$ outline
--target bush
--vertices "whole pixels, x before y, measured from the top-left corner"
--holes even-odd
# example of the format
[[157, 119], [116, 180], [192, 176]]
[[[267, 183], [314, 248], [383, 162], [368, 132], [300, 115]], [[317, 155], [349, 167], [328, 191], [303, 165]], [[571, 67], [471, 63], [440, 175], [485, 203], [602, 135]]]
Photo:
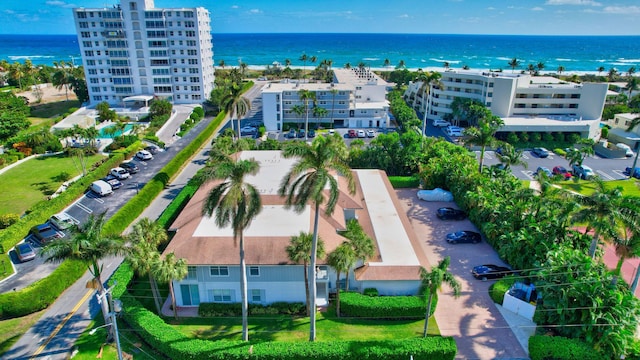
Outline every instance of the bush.
[[379, 296], [378, 290], [375, 288], [367, 288], [363, 290], [363, 295], [368, 296], [373, 296], [371, 297]]
[[553, 134], [555, 141], [559, 142], [563, 142], [565, 141], [565, 137], [564, 133], [560, 132], [555, 132]]
[[[572, 144], [575, 144], [579, 142], [581, 138], [580, 135], [573, 133], [570, 134], [566, 136], [567, 141]], [[564, 137], [564, 135], [562, 134], [559, 135], [563, 135], [563, 139]]]
[[397, 189], [400, 188], [418, 188], [420, 184], [420, 179], [416, 176], [389, 176], [388, 178], [392, 186]]
[[506, 142], [512, 145], [514, 145], [518, 143], [519, 139], [516, 133], [515, 132], [511, 132], [507, 135]]
[[180, 213], [197, 190], [199, 186], [195, 181], [190, 181], [180, 192], [172, 201], [166, 209], [162, 213], [157, 220], [158, 223], [166, 229], [170, 226]]
[[[278, 315], [276, 314], [303, 316], [306, 314], [306, 305], [302, 303], [277, 302], [269, 305], [253, 304], [249, 304], [248, 310], [250, 315]], [[199, 316], [204, 317], [235, 316], [233, 317], [241, 316], [241, 303], [200, 303], [198, 310]]]
[[20, 214], [4, 214], [0, 215], [0, 229], [4, 229], [12, 225], [17, 222], [20, 218]]
[[[340, 291], [340, 310], [345, 316], [384, 319], [415, 319], [424, 318], [426, 309], [426, 303], [423, 297], [415, 296], [384, 296], [372, 297], [353, 292], [346, 292]], [[435, 310], [435, 301], [431, 308]]]
[[542, 135], [542, 137], [543, 141], [548, 142], [552, 142], [554, 139], [553, 135], [551, 133], [547, 132]]
[[535, 143], [539, 143], [541, 141], [542, 137], [540, 133], [539, 132], [535, 132], [531, 134], [530, 140]]
[[510, 288], [515, 282], [515, 278], [511, 276], [508, 276], [504, 278], [497, 281], [490, 286], [489, 291], [490, 296], [493, 301], [498, 304], [502, 305], [504, 299], [504, 295]]
[[597, 352], [590, 346], [581, 340], [568, 338], [537, 335], [529, 338], [529, 353], [532, 360], [545, 360], [549, 359], [560, 360], [599, 360], [607, 357]]
[[519, 138], [522, 143], [528, 143], [530, 138], [529, 139], [529, 134], [526, 132], [522, 132], [521, 134], [520, 132]]

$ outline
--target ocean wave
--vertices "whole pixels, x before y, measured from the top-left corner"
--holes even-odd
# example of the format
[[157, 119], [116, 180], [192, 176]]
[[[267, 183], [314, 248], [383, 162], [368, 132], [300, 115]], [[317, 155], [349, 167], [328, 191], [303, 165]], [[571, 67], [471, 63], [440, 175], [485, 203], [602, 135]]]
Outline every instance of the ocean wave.
[[574, 61], [578, 61], [579, 60], [564, 58], [557, 58], [554, 60], [559, 61], [570, 62]]
[[495, 59], [500, 60], [509, 61], [513, 59], [514, 58], [504, 57], [498, 57]]
[[622, 63], [640, 63], [640, 59], [629, 59], [619, 58], [615, 61]]
[[607, 60], [602, 59], [598, 59], [594, 61], [597, 61], [595, 62], [603, 63], [607, 61]]
[[462, 61], [456, 60], [451, 60], [439, 59], [431, 58], [428, 60], [442, 63], [447, 62], [450, 64], [458, 64]]
[[361, 60], [370, 61], [376, 61], [380, 60], [380, 58], [376, 58], [366, 57]]
[[[621, 62], [618, 61], [614, 62], [609, 62], [608, 64], [612, 65], [621, 66], [628, 66], [633, 64], [634, 63], [626, 62]], [[637, 62], [640, 63], [640, 61]]]
[[20, 60], [33, 59], [50, 58], [54, 58], [54, 56], [37, 55], [33, 55], [29, 56], [30, 55], [18, 56], [11, 56], [11, 55], [7, 57], [11, 60]]

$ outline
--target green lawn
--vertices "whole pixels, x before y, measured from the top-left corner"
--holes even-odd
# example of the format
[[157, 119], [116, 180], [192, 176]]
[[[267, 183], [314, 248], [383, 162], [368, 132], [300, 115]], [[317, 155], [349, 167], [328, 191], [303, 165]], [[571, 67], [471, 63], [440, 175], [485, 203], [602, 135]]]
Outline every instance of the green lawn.
[[13, 345], [29, 328], [35, 324], [37, 320], [41, 317], [45, 310], [22, 317], [0, 321], [0, 355], [1, 355], [10, 349]]
[[[21, 214], [35, 204], [55, 192], [64, 181], [61, 175], [64, 171], [72, 177], [78, 176], [81, 172], [74, 164], [72, 159], [62, 155], [32, 159], [7, 171], [0, 175], [0, 182], [4, 191], [0, 192], [0, 214], [14, 213]], [[88, 160], [87, 164], [93, 164], [104, 157], [101, 155], [93, 155]]]
[[43, 104], [38, 104], [30, 106], [31, 112], [31, 116], [37, 118], [49, 118], [64, 114], [68, 110], [73, 107], [80, 107], [80, 102], [76, 100], [71, 100], [67, 101], [62, 101], [54, 102]]
[[[640, 182], [635, 179], [628, 179], [624, 180], [605, 181], [605, 186], [608, 188], [621, 187], [624, 195], [629, 196], [640, 196]], [[577, 182], [573, 181], [557, 182], [556, 184], [565, 189], [579, 193], [583, 195], [591, 195], [595, 189], [594, 183], [590, 181], [580, 180]]]

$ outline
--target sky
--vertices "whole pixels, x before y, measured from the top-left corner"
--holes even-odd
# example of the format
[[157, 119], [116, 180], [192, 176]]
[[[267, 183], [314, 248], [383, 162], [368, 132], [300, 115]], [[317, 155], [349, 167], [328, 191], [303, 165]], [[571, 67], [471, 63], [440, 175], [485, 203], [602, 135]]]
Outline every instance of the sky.
[[[211, 14], [213, 33], [390, 33], [449, 34], [513, 34], [536, 35], [640, 35], [638, 20], [640, 16], [640, 1], [636, 0], [393, 0], [325, 0], [321, 1], [299, 0], [234, 0], [155, 0], [155, 7], [189, 7], [204, 6]], [[71, 10], [76, 7], [95, 8], [111, 7], [119, 1], [91, 0], [0, 0], [0, 34], [75, 34]]]

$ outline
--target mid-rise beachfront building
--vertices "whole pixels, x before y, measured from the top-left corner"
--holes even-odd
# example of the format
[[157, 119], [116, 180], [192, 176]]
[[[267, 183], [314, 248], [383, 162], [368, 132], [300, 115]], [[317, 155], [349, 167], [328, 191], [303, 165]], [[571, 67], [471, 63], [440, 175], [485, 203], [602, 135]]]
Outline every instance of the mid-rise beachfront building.
[[553, 132], [576, 133], [585, 138], [596, 138], [600, 132], [600, 121], [607, 94], [607, 83], [574, 83], [547, 76], [533, 76], [526, 74], [456, 70], [450, 70], [442, 73], [439, 85], [432, 83], [425, 102], [423, 98], [422, 82], [411, 83], [404, 95], [409, 104], [414, 104], [422, 114], [426, 113], [429, 120], [444, 119], [452, 114], [451, 104], [456, 97], [478, 100], [484, 104], [496, 115], [503, 119], [505, 126], [501, 128], [500, 132]]
[[201, 103], [208, 98], [214, 83], [213, 54], [209, 11], [204, 8], [154, 8], [154, 0], [121, 0], [119, 5], [102, 8], [77, 8], [73, 10], [79, 44], [91, 103], [95, 104], [105, 101], [111, 104], [120, 105], [129, 98], [136, 100], [156, 97], [168, 99], [176, 104]]
[[[319, 124], [331, 123], [333, 127], [377, 128], [385, 128], [389, 126], [389, 103], [386, 99], [386, 94], [389, 84], [371, 71], [365, 68], [352, 68], [350, 69], [334, 69], [334, 78], [332, 83], [320, 83], [285, 80], [279, 83], [269, 83], [262, 88], [263, 115], [264, 123], [267, 131], [282, 131], [284, 123], [295, 124], [303, 129], [307, 120], [307, 113], [298, 113], [294, 109], [305, 106], [305, 102], [300, 99], [299, 92], [304, 89], [315, 94], [315, 104], [309, 101], [309, 129], [317, 128]], [[313, 106], [327, 110], [325, 112], [313, 111]]]

